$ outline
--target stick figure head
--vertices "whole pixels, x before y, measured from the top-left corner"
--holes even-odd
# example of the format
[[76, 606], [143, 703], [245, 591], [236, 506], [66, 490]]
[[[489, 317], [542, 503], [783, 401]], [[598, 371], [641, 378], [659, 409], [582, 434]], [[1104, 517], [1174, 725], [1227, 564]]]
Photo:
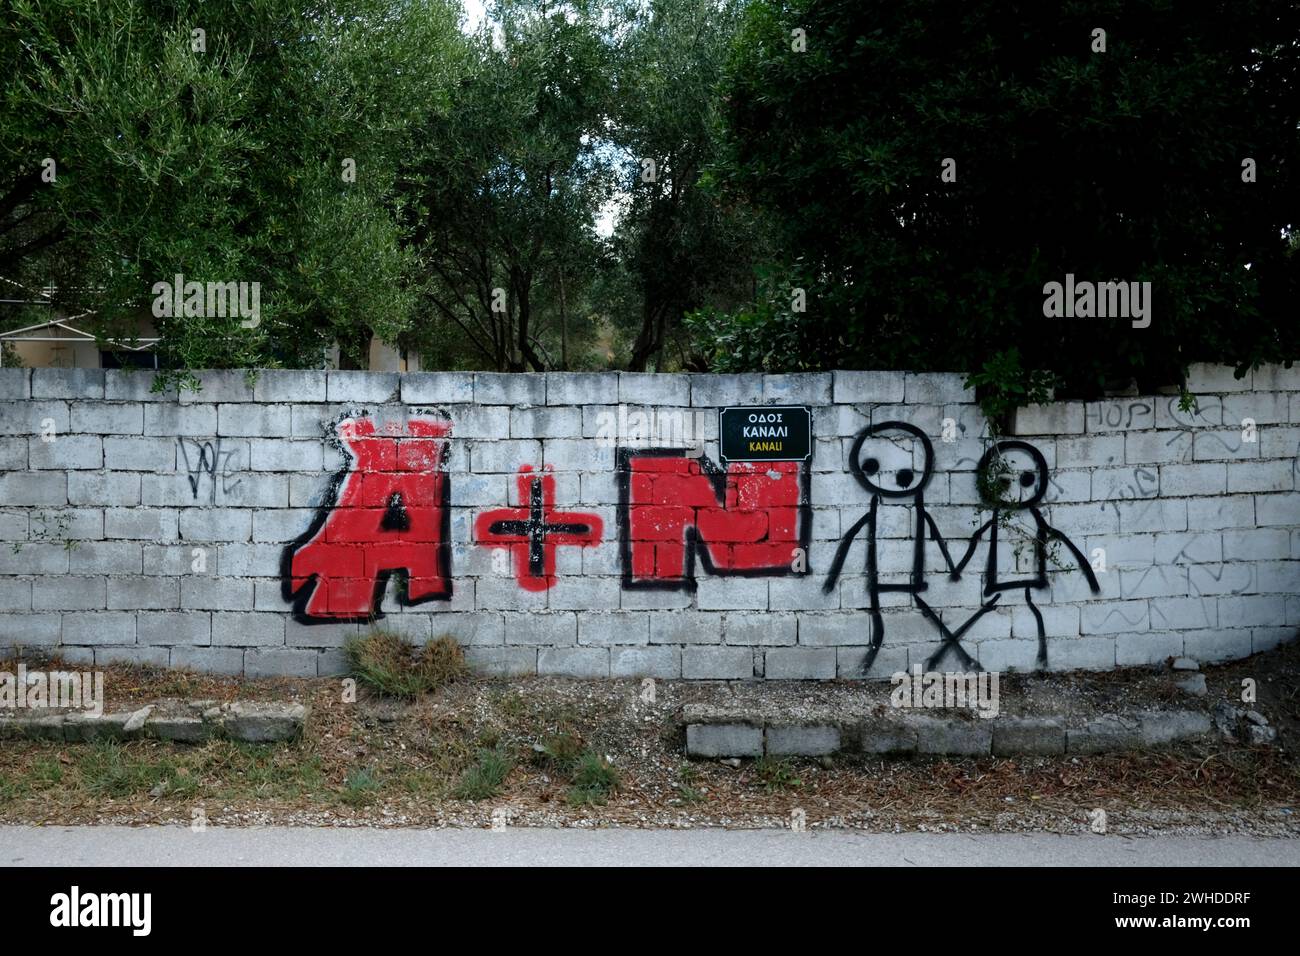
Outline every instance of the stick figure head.
[[985, 452], [977, 466], [977, 486], [985, 503], [1006, 510], [1019, 510], [1038, 504], [1043, 498], [1047, 490], [1048, 472], [1045, 459], [1040, 450], [1028, 442], [1017, 440], [1004, 440], [997, 442]]
[[933, 466], [933, 451], [930, 441], [923, 431], [908, 423], [892, 421], [872, 425], [858, 434], [850, 453], [850, 467], [857, 480], [872, 494], [890, 498], [916, 497], [928, 482]]

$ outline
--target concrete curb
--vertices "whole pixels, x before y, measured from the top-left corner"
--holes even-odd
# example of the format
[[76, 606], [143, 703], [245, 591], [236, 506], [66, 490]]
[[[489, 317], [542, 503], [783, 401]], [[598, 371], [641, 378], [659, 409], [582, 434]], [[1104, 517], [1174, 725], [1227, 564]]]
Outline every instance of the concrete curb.
[[687, 756], [700, 758], [780, 756], [821, 756], [838, 752], [889, 755], [1001, 756], [1087, 754], [1142, 749], [1208, 737], [1215, 727], [1207, 714], [1191, 710], [1146, 711], [1103, 715], [1073, 726], [1062, 716], [976, 718], [917, 714], [851, 719], [841, 723], [780, 722], [767, 719], [747, 720], [733, 713], [717, 714], [689, 705], [684, 711]]
[[295, 740], [301, 736], [310, 708], [301, 704], [235, 702], [219, 705], [212, 701], [190, 701], [180, 710], [157, 714], [158, 705], [149, 705], [134, 711], [93, 715], [84, 712], [44, 713], [33, 715], [0, 715], [0, 739], [39, 739], [77, 743], [148, 738], [191, 744], [222, 737], [250, 743], [274, 743]]

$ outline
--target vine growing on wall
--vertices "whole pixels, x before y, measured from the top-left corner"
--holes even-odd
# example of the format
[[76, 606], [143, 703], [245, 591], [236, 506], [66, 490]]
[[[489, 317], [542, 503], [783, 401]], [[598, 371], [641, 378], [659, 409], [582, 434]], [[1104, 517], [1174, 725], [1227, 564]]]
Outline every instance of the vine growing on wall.
[[[1012, 468], [998, 450], [998, 442], [1011, 433], [1013, 416], [1018, 408], [1052, 401], [1061, 381], [1054, 372], [1024, 368], [1019, 350], [1013, 347], [999, 352], [966, 377], [965, 386], [976, 389], [978, 404], [987, 421], [987, 428], [983, 439], [986, 451], [992, 450], [987, 468], [977, 471], [976, 480], [979, 503], [975, 506], [974, 525], [979, 527], [984, 512], [993, 512], [999, 528], [1010, 539], [1017, 563], [1024, 550], [1036, 542], [1037, 535], [1024, 528], [1016, 519], [1017, 512], [999, 506], [1015, 503], [1007, 494]], [[1049, 562], [1056, 568], [1064, 567], [1059, 555], [1059, 541], [1037, 542], [1045, 548]]]
[[1054, 372], [1024, 368], [1019, 349], [1014, 346], [996, 353], [977, 370], [968, 374], [965, 383], [966, 387], [976, 389], [977, 401], [989, 424], [990, 439], [995, 440], [1010, 432], [1011, 418], [1017, 408], [1030, 404], [1041, 404], [1051, 401], [1061, 380]]

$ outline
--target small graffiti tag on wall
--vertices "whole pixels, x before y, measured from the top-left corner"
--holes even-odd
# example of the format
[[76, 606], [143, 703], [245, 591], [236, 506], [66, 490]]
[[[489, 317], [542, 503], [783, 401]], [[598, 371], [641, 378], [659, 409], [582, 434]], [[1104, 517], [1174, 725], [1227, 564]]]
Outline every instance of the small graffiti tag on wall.
[[218, 489], [223, 495], [229, 493], [241, 483], [242, 479], [234, 476], [237, 450], [222, 448], [222, 438], [207, 440], [188, 438], [177, 438], [179, 449], [194, 501], [198, 501], [202, 495], [211, 505], [218, 501]]

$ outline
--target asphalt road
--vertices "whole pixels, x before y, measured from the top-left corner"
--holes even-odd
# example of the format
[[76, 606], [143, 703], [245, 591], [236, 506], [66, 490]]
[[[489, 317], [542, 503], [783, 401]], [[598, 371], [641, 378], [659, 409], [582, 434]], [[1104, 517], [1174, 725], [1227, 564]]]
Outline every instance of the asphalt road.
[[1300, 839], [1236, 836], [1131, 838], [1109, 835], [987, 834], [867, 834], [849, 831], [718, 830], [550, 829], [511, 828], [503, 831], [460, 829], [427, 830], [340, 828], [210, 828], [198, 833], [182, 827], [0, 827], [0, 866], [221, 866], [225, 865], [374, 866], [447, 866], [451, 865], [764, 866], [1036, 866], [1300, 866]]

